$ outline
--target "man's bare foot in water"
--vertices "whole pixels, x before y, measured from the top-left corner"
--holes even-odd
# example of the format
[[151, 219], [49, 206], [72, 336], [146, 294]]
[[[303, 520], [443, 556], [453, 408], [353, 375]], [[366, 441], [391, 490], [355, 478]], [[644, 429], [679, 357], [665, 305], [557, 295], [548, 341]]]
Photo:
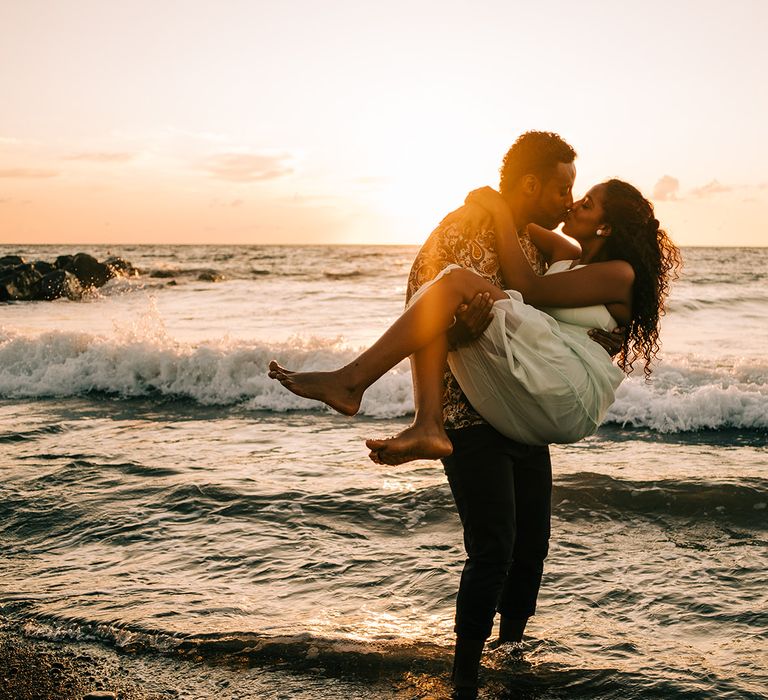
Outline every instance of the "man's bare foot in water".
[[426, 427], [414, 424], [393, 437], [385, 439], [372, 439], [366, 440], [366, 445], [371, 451], [370, 458], [376, 463], [391, 465], [398, 465], [410, 461], [420, 459], [438, 459], [450, 455], [453, 450], [452, 444], [442, 427]]
[[353, 387], [345, 386], [344, 378], [340, 371], [328, 372], [295, 372], [285, 369], [274, 360], [270, 362], [268, 376], [280, 382], [286, 389], [299, 396], [320, 401], [342, 414], [351, 416], [356, 414], [359, 410], [363, 392]]

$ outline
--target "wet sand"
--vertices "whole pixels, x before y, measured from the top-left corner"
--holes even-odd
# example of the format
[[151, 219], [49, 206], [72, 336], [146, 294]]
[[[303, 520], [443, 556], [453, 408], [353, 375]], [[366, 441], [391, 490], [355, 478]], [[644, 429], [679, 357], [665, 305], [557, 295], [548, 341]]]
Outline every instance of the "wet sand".
[[311, 700], [323, 699], [390, 700], [442, 700], [450, 695], [447, 675], [406, 671], [389, 679], [371, 677], [371, 669], [347, 668], [345, 672], [326, 663], [297, 672], [295, 665], [276, 658], [267, 666], [255, 665], [245, 656], [229, 655], [225, 658], [207, 658], [196, 653], [184, 658], [119, 651], [109, 646], [88, 642], [41, 640], [7, 629], [0, 631], [0, 700], [237, 700], [274, 699]]
[[113, 698], [120, 700], [158, 700], [176, 697], [177, 693], [171, 687], [160, 691], [148, 692], [139, 678], [133, 677], [130, 667], [130, 659], [110, 651], [94, 652], [90, 646], [30, 639], [14, 633], [0, 631], [0, 700], [82, 700], [90, 695], [93, 700]]

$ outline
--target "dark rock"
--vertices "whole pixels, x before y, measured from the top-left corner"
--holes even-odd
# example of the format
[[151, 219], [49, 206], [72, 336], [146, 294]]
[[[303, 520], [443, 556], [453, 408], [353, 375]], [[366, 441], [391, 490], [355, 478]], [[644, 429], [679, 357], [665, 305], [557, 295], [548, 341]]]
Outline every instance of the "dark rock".
[[26, 262], [22, 257], [14, 255], [9, 255], [0, 257], [0, 268], [13, 267], [24, 264]]
[[220, 274], [213, 270], [203, 270], [198, 276], [198, 280], [201, 281], [217, 282], [224, 279], [223, 275]]
[[106, 259], [104, 262], [112, 271], [114, 276], [119, 276], [130, 277], [139, 275], [139, 271], [128, 261], [120, 257], [113, 256]]
[[37, 261], [33, 263], [34, 267], [43, 277], [53, 272], [57, 269], [55, 265], [51, 263], [44, 261]]
[[33, 299], [37, 283], [42, 279], [42, 275], [36, 270], [33, 264], [26, 263], [12, 268], [7, 268], [0, 271], [0, 301], [7, 301], [28, 300]]
[[41, 300], [52, 300], [63, 297], [73, 300], [78, 300], [82, 297], [83, 291], [82, 287], [77, 277], [69, 271], [63, 270], [57, 270], [42, 278], [37, 286], [35, 298]]
[[116, 694], [112, 692], [104, 691], [94, 691], [96, 692], [91, 692], [83, 696], [83, 700], [116, 700]]
[[68, 269], [72, 262], [75, 256], [69, 255], [61, 255], [63, 256], [58, 256], [54, 262], [54, 266], [60, 269]]
[[85, 288], [103, 286], [108, 280], [116, 276], [139, 276], [139, 271], [128, 261], [115, 255], [102, 263], [92, 256], [85, 253], [58, 256], [53, 264], [42, 260], [27, 264], [20, 256], [11, 255], [0, 257], [0, 302], [9, 301], [50, 300], [65, 297], [75, 300], [80, 299]]
[[150, 273], [150, 277], [155, 278], [169, 278], [174, 277], [180, 273], [176, 270], [155, 270]]
[[[115, 275], [108, 266], [100, 262], [93, 257], [85, 253], [78, 253], [64, 269], [73, 273], [78, 279], [83, 287], [101, 287], [110, 279]], [[57, 258], [57, 266], [61, 267], [58, 263]]]

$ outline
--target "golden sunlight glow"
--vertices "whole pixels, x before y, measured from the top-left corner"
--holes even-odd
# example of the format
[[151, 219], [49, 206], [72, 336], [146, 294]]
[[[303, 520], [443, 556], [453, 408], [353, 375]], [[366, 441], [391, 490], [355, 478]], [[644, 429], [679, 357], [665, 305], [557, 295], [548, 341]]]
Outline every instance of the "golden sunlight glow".
[[[579, 151], [577, 192], [612, 174], [629, 180], [649, 194], [660, 191], [659, 208], [680, 244], [767, 244], [762, 222], [768, 218], [768, 189], [764, 172], [768, 143], [762, 136], [768, 93], [756, 89], [754, 65], [768, 65], [768, 48], [759, 30], [768, 23], [768, 3], [743, 3], [730, 9], [727, 36], [713, 23], [691, 24], [686, 6], [651, 0], [636, 9], [589, 0], [539, 8], [494, 0], [481, 7], [428, 0], [417, 8], [401, 0], [382, 7], [337, 0], [327, 6], [302, 0], [295, 6], [236, 2], [226, 14], [208, 0], [181, 9], [138, 0], [117, 10], [113, 4], [67, 3], [50, 7], [43, 22], [33, 3], [8, 3], [0, 12], [0, 59], [8, 68], [0, 76], [4, 107], [0, 122], [0, 240], [7, 242], [161, 242], [299, 243], [303, 242], [418, 243], [474, 187], [497, 184], [500, 159], [519, 133], [532, 128], [558, 131]], [[674, 52], [648, 52], [648, 35]], [[611, 85], [612, 100], [606, 105], [604, 85]], [[598, 30], [601, 41], [582, 41]], [[727, 71], [719, 56], [729, 55]]]

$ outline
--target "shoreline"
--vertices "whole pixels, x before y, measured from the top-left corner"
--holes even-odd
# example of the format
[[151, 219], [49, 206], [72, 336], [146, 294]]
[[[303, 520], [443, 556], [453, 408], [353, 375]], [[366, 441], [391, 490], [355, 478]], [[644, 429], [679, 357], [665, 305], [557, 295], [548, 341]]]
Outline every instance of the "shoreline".
[[0, 700], [81, 700], [92, 693], [106, 699], [111, 697], [121, 700], [158, 700], [177, 697], [177, 693], [170, 687], [162, 690], [147, 691], [141, 679], [136, 677], [129, 665], [129, 659], [111, 649], [97, 649], [93, 644], [74, 642], [59, 642], [35, 639], [6, 629], [0, 632]]
[[212, 698], [227, 700], [247, 700], [276, 698], [384, 700], [409, 699], [442, 700], [450, 695], [447, 673], [441, 658], [406, 664], [399, 672], [388, 678], [379, 676], [375, 668], [366, 669], [362, 658], [345, 671], [335, 667], [332, 659], [322, 652], [303, 663], [292, 662], [280, 657], [279, 644], [257, 663], [247, 655], [209, 655], [202, 649], [190, 656], [147, 655], [118, 649], [92, 641], [52, 640], [35, 638], [8, 627], [0, 630], [0, 700], [205, 700]]

